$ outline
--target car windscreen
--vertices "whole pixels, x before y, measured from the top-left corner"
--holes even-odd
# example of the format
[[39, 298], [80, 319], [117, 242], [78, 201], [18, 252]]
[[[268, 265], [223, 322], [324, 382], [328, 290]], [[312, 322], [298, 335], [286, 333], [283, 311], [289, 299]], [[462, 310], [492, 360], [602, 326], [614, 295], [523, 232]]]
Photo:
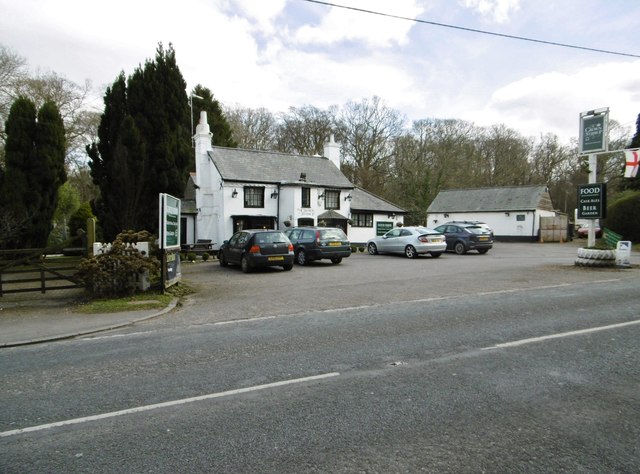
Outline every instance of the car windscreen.
[[338, 229], [320, 229], [321, 240], [347, 240], [347, 237], [342, 230]]

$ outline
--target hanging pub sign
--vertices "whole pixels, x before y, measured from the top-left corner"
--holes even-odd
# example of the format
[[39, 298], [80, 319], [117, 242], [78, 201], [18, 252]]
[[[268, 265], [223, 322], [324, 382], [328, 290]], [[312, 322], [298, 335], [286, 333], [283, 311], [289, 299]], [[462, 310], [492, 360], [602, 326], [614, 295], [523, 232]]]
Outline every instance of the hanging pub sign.
[[590, 183], [592, 184], [578, 185], [577, 201], [578, 205], [577, 210], [577, 219], [602, 219], [606, 218], [606, 183]]
[[608, 151], [608, 132], [609, 108], [603, 108], [580, 113], [579, 140], [579, 150], [580, 154], [591, 154]]

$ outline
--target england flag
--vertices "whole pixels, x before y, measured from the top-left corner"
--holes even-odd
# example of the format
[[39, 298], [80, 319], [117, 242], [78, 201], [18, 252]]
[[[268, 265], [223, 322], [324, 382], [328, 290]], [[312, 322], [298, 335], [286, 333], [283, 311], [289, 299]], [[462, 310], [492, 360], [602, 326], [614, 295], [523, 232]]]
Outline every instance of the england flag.
[[638, 171], [639, 165], [640, 153], [640, 149], [634, 149], [632, 150], [625, 150], [625, 154], [626, 162], [624, 178], [632, 178], [636, 177]]

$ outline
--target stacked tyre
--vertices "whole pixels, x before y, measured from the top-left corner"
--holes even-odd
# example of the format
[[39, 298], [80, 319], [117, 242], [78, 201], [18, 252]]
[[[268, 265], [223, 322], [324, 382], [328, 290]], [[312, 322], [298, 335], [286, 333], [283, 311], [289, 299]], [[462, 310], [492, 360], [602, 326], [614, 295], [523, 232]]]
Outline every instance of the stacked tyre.
[[575, 266], [596, 267], [614, 267], [616, 263], [616, 250], [610, 250], [596, 249], [578, 248], [577, 257], [575, 261]]

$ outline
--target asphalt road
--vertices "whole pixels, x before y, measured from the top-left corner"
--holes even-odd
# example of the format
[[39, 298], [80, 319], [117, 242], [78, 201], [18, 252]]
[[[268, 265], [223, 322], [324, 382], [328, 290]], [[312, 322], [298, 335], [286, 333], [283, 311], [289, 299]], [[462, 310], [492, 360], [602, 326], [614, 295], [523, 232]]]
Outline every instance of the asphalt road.
[[215, 264], [199, 264], [184, 270], [185, 278], [200, 289], [180, 310], [151, 322], [90, 338], [1, 350], [0, 360], [0, 472], [636, 472], [640, 461], [640, 383], [638, 270], [587, 270], [571, 266], [575, 251], [568, 245], [504, 244], [488, 254], [415, 259], [355, 254], [338, 266], [322, 263], [289, 271], [267, 270], [245, 275], [237, 269], [222, 269]]

